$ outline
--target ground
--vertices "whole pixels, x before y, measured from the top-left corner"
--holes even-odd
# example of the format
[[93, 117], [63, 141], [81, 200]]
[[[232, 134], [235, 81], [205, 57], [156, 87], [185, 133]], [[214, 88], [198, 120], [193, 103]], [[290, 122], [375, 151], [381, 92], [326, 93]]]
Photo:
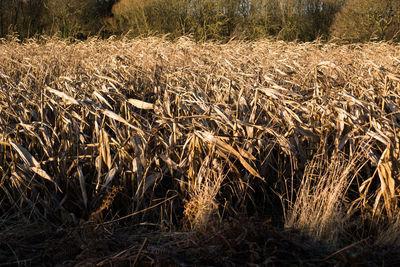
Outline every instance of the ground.
[[272, 226], [269, 220], [261, 221], [254, 219], [229, 219], [214, 229], [206, 229], [194, 232], [185, 232], [161, 231], [142, 226], [120, 227], [82, 223], [76, 227], [61, 228], [45, 226], [40, 224], [28, 225], [16, 225], [2, 231], [0, 242], [0, 266], [158, 266], [328, 266], [394, 266], [400, 264], [400, 257], [396, 250], [370, 247], [367, 239], [333, 251], [322, 244], [314, 243], [301, 238], [301, 234], [288, 230], [279, 229]]

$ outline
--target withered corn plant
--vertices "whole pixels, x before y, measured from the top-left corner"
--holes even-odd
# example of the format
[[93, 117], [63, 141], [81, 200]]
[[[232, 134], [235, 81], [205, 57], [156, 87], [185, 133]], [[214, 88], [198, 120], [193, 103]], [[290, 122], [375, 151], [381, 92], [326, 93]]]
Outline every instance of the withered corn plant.
[[87, 220], [99, 223], [146, 223], [169, 228], [200, 228], [237, 213], [267, 217], [281, 213], [286, 227], [303, 230], [317, 240], [326, 240], [335, 243], [342, 239], [382, 232], [400, 234], [389, 227], [399, 221], [400, 50], [397, 46], [384, 43], [339, 46], [332, 44], [309, 43], [299, 44], [268, 41], [217, 43], [195, 43], [185, 37], [171, 43], [160, 38], [125, 40], [91, 40], [71, 43], [53, 38], [42, 38], [21, 43], [15, 40], [2, 40], [0, 51], [0, 212], [2, 221], [32, 220], [71, 225]]

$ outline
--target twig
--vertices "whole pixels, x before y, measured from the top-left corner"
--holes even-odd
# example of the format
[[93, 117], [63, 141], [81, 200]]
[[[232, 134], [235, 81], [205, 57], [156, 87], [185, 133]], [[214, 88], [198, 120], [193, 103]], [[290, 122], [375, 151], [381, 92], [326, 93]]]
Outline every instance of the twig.
[[179, 195], [175, 195], [162, 201], [154, 205], [144, 209], [130, 214], [114, 220], [108, 221], [101, 224], [103, 225], [110, 224], [115, 222], [123, 220], [130, 217], [134, 216], [143, 212], [149, 210], [158, 206], [178, 196]]
[[369, 239], [367, 238], [361, 240], [351, 244], [334, 252], [326, 257], [322, 259], [309, 260], [303, 261], [306, 262], [324, 262], [343, 252]]
[[136, 264], [144, 247], [146, 244], [148, 239], [147, 238], [146, 236], [141, 247], [134, 261], [132, 266], [136, 266]]

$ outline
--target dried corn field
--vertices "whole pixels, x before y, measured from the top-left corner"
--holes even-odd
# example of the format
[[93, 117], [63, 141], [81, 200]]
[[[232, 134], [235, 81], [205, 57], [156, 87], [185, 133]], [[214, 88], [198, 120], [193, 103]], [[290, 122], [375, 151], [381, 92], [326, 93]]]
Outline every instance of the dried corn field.
[[[373, 246], [398, 246], [400, 241], [399, 215], [400, 69], [400, 51], [398, 46], [385, 43], [340, 46], [333, 44], [308, 43], [300, 44], [268, 41], [216, 43], [196, 43], [186, 38], [171, 42], [158, 38], [126, 40], [92, 40], [69, 43], [61, 40], [44, 38], [21, 43], [15, 40], [2, 41], [0, 48], [0, 218], [3, 234], [10, 230], [12, 225], [41, 223], [58, 227], [81, 229], [86, 226], [109, 233], [120, 226], [132, 225], [165, 232], [186, 229], [202, 231], [214, 231], [228, 219], [252, 216], [262, 220], [272, 218], [273, 224], [300, 231], [313, 242], [326, 242], [332, 249], [367, 240]], [[114, 255], [125, 256], [136, 263], [144, 254], [149, 260], [151, 251], [145, 240], [132, 249]], [[261, 254], [249, 261], [259, 264], [267, 261]], [[97, 264], [110, 264], [109, 257], [97, 260]], [[247, 237], [239, 234], [235, 242]]]

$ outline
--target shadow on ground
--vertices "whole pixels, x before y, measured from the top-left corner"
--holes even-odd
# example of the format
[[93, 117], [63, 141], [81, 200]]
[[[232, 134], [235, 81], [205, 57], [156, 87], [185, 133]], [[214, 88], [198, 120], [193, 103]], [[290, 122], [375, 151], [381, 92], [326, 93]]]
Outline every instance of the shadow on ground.
[[107, 226], [84, 223], [75, 228], [56, 229], [38, 225], [30, 225], [9, 227], [0, 233], [0, 266], [156, 266], [312, 266], [392, 266], [400, 264], [400, 258], [398, 250], [392, 249], [374, 248], [365, 240], [340, 249], [330, 250], [319, 244], [308, 242], [300, 237], [296, 232], [273, 228], [269, 221], [240, 220], [233, 219], [225, 221], [219, 228], [195, 232], [178, 232], [152, 231], [141, 226], [112, 228]]

